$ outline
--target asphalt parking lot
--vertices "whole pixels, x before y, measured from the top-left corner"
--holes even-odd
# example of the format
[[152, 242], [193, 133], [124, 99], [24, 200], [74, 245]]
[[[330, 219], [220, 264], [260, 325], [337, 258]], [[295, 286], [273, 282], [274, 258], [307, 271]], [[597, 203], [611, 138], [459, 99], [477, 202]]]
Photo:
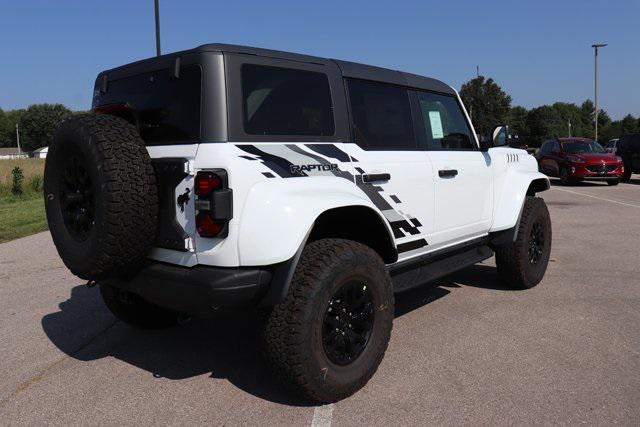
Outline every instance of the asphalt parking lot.
[[397, 312], [390, 346], [377, 374], [360, 393], [336, 404], [317, 408], [307, 406], [281, 389], [264, 367], [255, 346], [254, 319], [248, 316], [208, 321], [194, 320], [171, 330], [151, 333], [136, 331], [115, 320], [102, 303], [97, 289], [86, 287], [63, 267], [47, 232], [0, 245], [0, 424], [116, 424], [283, 424], [287, 425], [492, 424], [576, 423], [637, 425], [640, 419], [640, 178], [637, 174], [632, 183], [611, 187], [601, 184], [584, 184], [571, 187], [553, 186], [544, 196], [550, 210], [554, 229], [552, 259], [543, 283], [529, 291], [508, 291], [498, 283], [492, 260], [397, 297]]

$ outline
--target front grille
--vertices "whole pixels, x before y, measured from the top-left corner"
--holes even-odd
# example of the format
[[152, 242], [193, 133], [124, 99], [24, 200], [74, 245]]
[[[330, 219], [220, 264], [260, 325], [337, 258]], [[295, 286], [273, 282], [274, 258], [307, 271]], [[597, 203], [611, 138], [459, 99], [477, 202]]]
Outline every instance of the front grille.
[[617, 168], [617, 164], [602, 164], [598, 165], [592, 165], [586, 166], [586, 169], [590, 171], [591, 172], [598, 173], [605, 172], [611, 172], [613, 171]]

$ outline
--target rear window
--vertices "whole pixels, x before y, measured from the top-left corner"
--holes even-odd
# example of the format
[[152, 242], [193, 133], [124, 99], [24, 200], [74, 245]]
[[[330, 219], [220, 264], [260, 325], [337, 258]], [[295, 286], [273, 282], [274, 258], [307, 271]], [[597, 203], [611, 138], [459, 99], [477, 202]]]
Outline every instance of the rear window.
[[250, 64], [244, 64], [242, 68], [242, 83], [244, 127], [246, 133], [252, 135], [283, 135], [328, 136], [334, 135], [335, 130], [331, 95], [328, 79], [325, 74], [316, 72]]
[[109, 81], [106, 94], [96, 91], [93, 104], [93, 108], [111, 105], [116, 107], [116, 114], [124, 116], [137, 125], [141, 136], [147, 145], [154, 145], [188, 143], [197, 141], [200, 136], [201, 71], [199, 66], [189, 66], [182, 69], [178, 78], [173, 77], [169, 70], [161, 70]]

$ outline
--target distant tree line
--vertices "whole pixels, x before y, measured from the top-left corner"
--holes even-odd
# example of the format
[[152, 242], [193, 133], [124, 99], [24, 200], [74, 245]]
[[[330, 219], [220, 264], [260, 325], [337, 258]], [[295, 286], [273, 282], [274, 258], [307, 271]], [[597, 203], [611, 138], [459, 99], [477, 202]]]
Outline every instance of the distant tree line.
[[[529, 110], [520, 106], [511, 106], [511, 98], [493, 79], [480, 76], [463, 84], [460, 90], [460, 95], [471, 116], [476, 132], [485, 135], [497, 124], [509, 124], [519, 137], [521, 143], [534, 147], [539, 147], [545, 140], [556, 137], [575, 136], [590, 138], [594, 138], [595, 107], [592, 101], [588, 99], [579, 106], [573, 103], [557, 102], [551, 105], [544, 105]], [[600, 109], [598, 116], [598, 140], [602, 143], [626, 133], [640, 132], [640, 117], [636, 118], [629, 114], [620, 120], [612, 121], [606, 111]]]
[[0, 110], [0, 147], [17, 147], [16, 134], [16, 125], [18, 123], [20, 139], [20, 146], [23, 151], [31, 151], [49, 145], [52, 139], [54, 132], [63, 121], [74, 113], [62, 104], [34, 104], [25, 109], [21, 109], [6, 111]]

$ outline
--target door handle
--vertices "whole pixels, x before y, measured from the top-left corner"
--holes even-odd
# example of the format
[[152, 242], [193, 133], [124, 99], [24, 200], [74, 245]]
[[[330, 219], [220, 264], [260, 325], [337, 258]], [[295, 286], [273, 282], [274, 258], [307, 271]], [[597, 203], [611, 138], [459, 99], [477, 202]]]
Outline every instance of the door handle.
[[389, 173], [378, 173], [376, 174], [364, 174], [362, 175], [362, 179], [363, 183], [369, 183], [379, 181], [386, 181], [390, 180], [391, 176]]
[[439, 177], [455, 177], [458, 173], [459, 172], [455, 169], [448, 169], [444, 170], [440, 170], [438, 171]]

